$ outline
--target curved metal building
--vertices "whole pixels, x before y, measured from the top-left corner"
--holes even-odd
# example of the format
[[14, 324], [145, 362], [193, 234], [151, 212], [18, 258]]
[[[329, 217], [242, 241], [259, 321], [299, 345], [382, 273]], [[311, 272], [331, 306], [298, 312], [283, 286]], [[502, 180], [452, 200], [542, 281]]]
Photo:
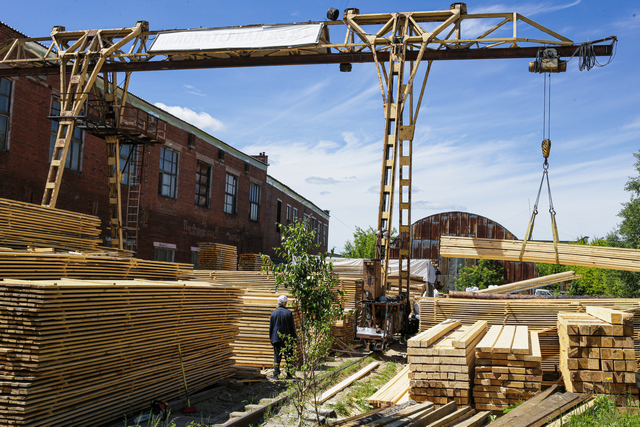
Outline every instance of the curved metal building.
[[[455, 280], [463, 267], [475, 265], [478, 261], [473, 259], [451, 258], [441, 258], [440, 253], [440, 235], [450, 236], [471, 237], [512, 240], [517, 240], [516, 236], [500, 224], [488, 218], [476, 214], [465, 212], [445, 212], [432, 215], [416, 221], [412, 226], [413, 238], [412, 259], [430, 259], [436, 262], [441, 273], [441, 280], [446, 291], [455, 289]], [[498, 261], [504, 269], [507, 283], [539, 277], [535, 263], [522, 262]], [[390, 254], [392, 258], [397, 258], [398, 250], [393, 248]]]

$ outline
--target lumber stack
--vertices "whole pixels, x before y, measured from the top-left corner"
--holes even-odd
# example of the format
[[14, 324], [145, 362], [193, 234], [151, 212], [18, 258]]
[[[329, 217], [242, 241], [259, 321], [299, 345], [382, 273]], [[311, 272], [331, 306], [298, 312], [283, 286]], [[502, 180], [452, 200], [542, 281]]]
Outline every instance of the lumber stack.
[[241, 254], [239, 258], [238, 270], [243, 271], [261, 271], [264, 264], [261, 254]]
[[237, 248], [233, 246], [216, 243], [201, 243], [198, 244], [199, 252], [199, 256], [198, 263], [200, 268], [204, 270], [237, 270], [238, 263]]
[[409, 391], [410, 385], [409, 372], [410, 372], [408, 364], [395, 376], [375, 393], [365, 400], [373, 407], [385, 407], [403, 403], [409, 400]]
[[259, 288], [266, 290], [275, 291], [275, 279], [273, 275], [255, 271], [240, 271], [218, 270], [194, 270], [193, 273], [195, 280], [217, 284], [239, 286], [245, 288]]
[[340, 339], [342, 342], [348, 346], [352, 345], [354, 342], [355, 322], [355, 318], [353, 314], [350, 310], [344, 310], [344, 318], [335, 322], [331, 327], [331, 333], [332, 337]]
[[571, 392], [584, 393], [590, 392], [615, 394], [621, 397], [619, 404], [624, 406], [627, 396], [632, 396], [638, 402], [638, 388], [636, 384], [637, 365], [633, 343], [633, 315], [621, 311], [597, 307], [587, 307], [587, 313], [558, 313], [558, 331], [560, 343], [560, 366], [566, 389]]
[[361, 296], [361, 287], [358, 283], [362, 283], [362, 279], [355, 280], [357, 279], [344, 278], [340, 277], [338, 283], [337, 288], [345, 292], [344, 296], [341, 298], [342, 306], [345, 310], [355, 310], [356, 302], [362, 299]]
[[[251, 366], [263, 368], [273, 367], [273, 348], [270, 341], [269, 330], [271, 312], [278, 307], [277, 297], [284, 292], [267, 291], [247, 288], [243, 290], [240, 299], [242, 303], [242, 312], [236, 320], [238, 328], [238, 334], [232, 346], [235, 364], [241, 366]], [[295, 301], [289, 294], [289, 300], [286, 308], [290, 309], [295, 306]], [[299, 325], [299, 313], [293, 309], [296, 325]]]
[[541, 356], [537, 331], [529, 331], [528, 326], [507, 326], [493, 325], [476, 348], [476, 358], [475, 377], [473, 393], [477, 409], [500, 411], [509, 406], [530, 398], [541, 390], [542, 377]]
[[474, 376], [475, 356], [475, 346], [483, 337], [487, 330], [487, 321], [480, 321], [471, 326], [461, 326], [460, 320], [446, 320], [409, 340], [407, 351], [410, 373], [410, 398], [417, 402], [432, 401], [439, 407], [452, 401], [462, 405], [468, 405], [471, 400], [471, 389]]
[[[555, 328], [557, 324], [557, 313], [562, 312], [584, 312], [587, 307], [615, 307], [631, 312], [636, 312], [640, 307], [640, 299], [604, 298], [585, 298], [513, 300], [485, 300], [438, 298], [421, 298], [419, 302], [420, 310], [420, 331], [425, 330], [447, 319], [459, 319], [463, 324], [470, 325], [479, 320], [484, 320], [493, 325], [526, 325], [532, 330], [539, 331], [550, 328]], [[547, 361], [547, 367], [557, 363], [558, 359], [557, 343], [554, 347], [541, 346], [543, 362]], [[640, 330], [640, 316], [634, 316], [634, 345], [636, 352], [636, 361], [640, 356], [640, 341], [638, 337]]]
[[24, 249], [29, 246], [47, 247], [65, 250], [86, 250], [91, 251], [100, 249], [100, 219], [96, 216], [81, 214], [69, 211], [22, 202], [5, 199], [0, 199], [0, 246], [20, 249]]
[[557, 244], [557, 260], [554, 243], [528, 242], [524, 254], [520, 257], [523, 242], [515, 240], [502, 240], [446, 236], [442, 235], [440, 241], [440, 253], [442, 257], [461, 258], [485, 259], [527, 262], [535, 262], [576, 266], [580, 266], [629, 271], [640, 271], [640, 250], [636, 249], [569, 244]]
[[192, 264], [173, 263], [103, 255], [90, 255], [77, 253], [41, 252], [36, 252], [0, 249], [0, 278], [33, 279], [58, 279], [63, 278], [86, 279], [125, 279], [174, 280], [192, 277]]
[[0, 336], [0, 362], [3, 384], [0, 394], [0, 424], [18, 426], [76, 426], [116, 420], [127, 414], [137, 414], [148, 409], [149, 401], [159, 397], [169, 400], [185, 395], [178, 348], [179, 344], [189, 390], [195, 391], [230, 377], [234, 374], [231, 345], [237, 330], [234, 321], [240, 314], [239, 289], [185, 282], [91, 281], [68, 280], [50, 281], [27, 281], [5, 280], [0, 283], [0, 320], [3, 326]]

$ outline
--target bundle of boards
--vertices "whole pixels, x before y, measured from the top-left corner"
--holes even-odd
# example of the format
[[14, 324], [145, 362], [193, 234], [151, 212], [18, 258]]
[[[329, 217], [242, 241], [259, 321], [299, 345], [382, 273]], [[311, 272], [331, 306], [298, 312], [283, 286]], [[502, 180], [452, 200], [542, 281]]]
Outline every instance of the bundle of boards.
[[0, 278], [33, 279], [58, 279], [62, 278], [83, 279], [124, 279], [174, 280], [192, 277], [193, 268], [192, 264], [185, 264], [145, 260], [132, 258], [74, 253], [44, 252], [35, 252], [0, 249]]
[[439, 407], [452, 401], [462, 405], [467, 405], [471, 403], [471, 392], [475, 362], [475, 346], [485, 336], [487, 329], [487, 321], [479, 321], [471, 326], [462, 326], [459, 320], [449, 319], [419, 334], [408, 341], [407, 353], [410, 370], [409, 374], [410, 382], [410, 398], [418, 402], [432, 401]]
[[624, 406], [628, 403], [626, 399], [638, 400], [638, 388], [636, 384], [637, 363], [633, 346], [633, 315], [625, 312], [597, 307], [587, 307], [587, 313], [558, 313], [558, 332], [560, 339], [560, 366], [566, 389], [572, 392], [582, 393], [595, 392], [599, 394], [607, 393], [616, 395], [620, 406]]
[[[261, 271], [264, 263], [261, 254], [242, 254], [239, 256], [238, 271]], [[270, 258], [266, 255], [267, 259]]]
[[12, 200], [0, 199], [0, 246], [15, 248], [25, 248], [29, 246], [35, 246], [53, 248], [65, 250], [81, 250], [92, 251], [100, 249], [100, 220], [97, 216], [83, 214]]
[[149, 401], [160, 396], [167, 400], [183, 396], [184, 389], [178, 345], [180, 345], [185, 374], [189, 389], [203, 388], [234, 375], [231, 344], [237, 332], [234, 320], [241, 314], [240, 289], [185, 282], [101, 281], [25, 281], [5, 280], [0, 283], [2, 297], [0, 314], [3, 325], [0, 357], [4, 387], [0, 393], [0, 424], [16, 426], [75, 426], [115, 420], [126, 414], [137, 415], [148, 410]]
[[489, 410], [500, 412], [505, 408], [528, 399], [541, 390], [542, 377], [541, 356], [537, 332], [528, 330], [526, 326], [510, 326], [493, 325], [476, 347], [476, 361], [473, 393], [477, 409]]
[[238, 261], [237, 248], [233, 246], [216, 243], [201, 243], [198, 244], [199, 252], [199, 257], [198, 262], [199, 268], [206, 270], [238, 270]]

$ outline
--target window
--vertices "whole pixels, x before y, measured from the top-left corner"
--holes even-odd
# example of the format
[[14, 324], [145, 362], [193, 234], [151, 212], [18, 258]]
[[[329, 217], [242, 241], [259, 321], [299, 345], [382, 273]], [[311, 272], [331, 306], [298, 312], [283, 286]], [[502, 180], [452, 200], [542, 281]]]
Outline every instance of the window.
[[318, 244], [321, 244], [322, 242], [322, 223], [318, 222], [317, 233], [316, 239]]
[[12, 84], [10, 80], [4, 78], [0, 78], [0, 150], [8, 150], [8, 140], [10, 117], [10, 112], [11, 92]]
[[297, 208], [293, 208], [293, 221], [294, 223], [297, 219], [298, 217], [298, 210]]
[[281, 223], [281, 217], [282, 205], [282, 201], [278, 199], [277, 202], [276, 222], [276, 232], [280, 232], [280, 228], [279, 226]]
[[324, 224], [323, 229], [323, 242], [324, 246], [327, 246], [328, 242], [328, 224]]
[[221, 149], [219, 149], [218, 152], [218, 161], [223, 162], [224, 162], [224, 156], [225, 152]]
[[255, 184], [251, 184], [250, 189], [250, 201], [249, 220], [257, 222], [259, 218], [259, 213], [260, 195], [261, 187]]
[[169, 262], [173, 262], [175, 254], [175, 250], [173, 249], [158, 247], [156, 247], [154, 251], [154, 260], [157, 261]]
[[[315, 217], [311, 217], [310, 231], [316, 231], [316, 221]], [[317, 232], [316, 232], [314, 237], [313, 240], [314, 243], [317, 243], [318, 237]]]
[[210, 207], [210, 193], [211, 171], [211, 166], [205, 163], [198, 161], [196, 169], [196, 179], [195, 202], [196, 206]]
[[122, 173], [122, 179], [121, 183], [127, 185], [135, 185], [138, 183], [135, 180], [137, 176], [136, 164], [138, 152], [137, 146], [126, 144], [120, 146], [120, 155], [119, 153], [120, 161], [120, 170]]
[[289, 205], [287, 205], [286, 210], [286, 224], [289, 225], [290, 225], [291, 221], [291, 206]]
[[191, 250], [191, 264], [193, 264], [193, 269], [196, 270], [198, 269], [199, 259], [199, 248], [197, 247], [192, 247]]
[[189, 132], [187, 140], [189, 149], [190, 148], [195, 148], [195, 142], [196, 138], [195, 134], [191, 133], [190, 134]]
[[236, 214], [237, 198], [237, 177], [228, 173], [227, 172], [226, 178], [225, 193], [224, 212], [230, 214]]
[[177, 152], [165, 147], [161, 147], [160, 167], [159, 178], [159, 186], [158, 193], [161, 195], [173, 198], [177, 198], [177, 184], [178, 162], [178, 152]]
[[[83, 138], [83, 131], [75, 126], [69, 147], [65, 164], [65, 168], [75, 171], [81, 171], [82, 164]], [[52, 160], [58, 133], [59, 123], [53, 119], [51, 127], [49, 162]], [[60, 116], [60, 110], [61, 108], [59, 99], [53, 99], [51, 116]]]

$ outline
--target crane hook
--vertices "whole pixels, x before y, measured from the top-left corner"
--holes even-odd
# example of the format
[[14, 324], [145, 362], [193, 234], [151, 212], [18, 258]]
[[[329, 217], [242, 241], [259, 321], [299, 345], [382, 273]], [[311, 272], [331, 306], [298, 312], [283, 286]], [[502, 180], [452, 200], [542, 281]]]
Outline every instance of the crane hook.
[[542, 140], [542, 153], [544, 158], [544, 162], [545, 170], [548, 166], [548, 158], [550, 154], [551, 144], [551, 143], [550, 139], [546, 138]]

